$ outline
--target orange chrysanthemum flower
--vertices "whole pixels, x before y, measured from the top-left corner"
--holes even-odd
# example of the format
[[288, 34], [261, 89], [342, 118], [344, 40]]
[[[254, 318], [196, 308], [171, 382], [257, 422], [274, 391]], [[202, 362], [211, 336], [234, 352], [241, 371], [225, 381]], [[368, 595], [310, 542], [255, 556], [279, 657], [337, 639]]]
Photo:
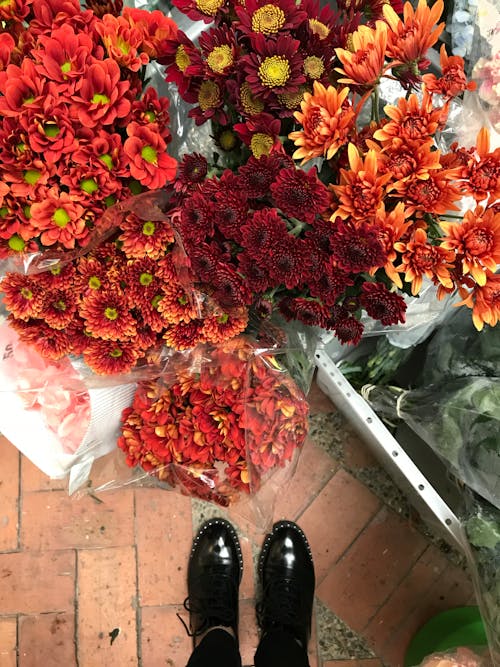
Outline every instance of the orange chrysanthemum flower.
[[[394, 262], [398, 256], [394, 246], [405, 235], [412, 224], [412, 220], [407, 220], [408, 215], [402, 202], [398, 202], [394, 210], [387, 212], [383, 203], [376, 213], [375, 218], [377, 228], [380, 230], [379, 237], [383, 245], [386, 252], [386, 262], [383, 268], [389, 279], [401, 290], [403, 286], [402, 281], [400, 276], [394, 265]], [[378, 269], [375, 267], [369, 271], [370, 275], [374, 275]]]
[[442, 108], [434, 108], [431, 95], [425, 90], [421, 104], [414, 93], [407, 99], [403, 97], [399, 98], [396, 106], [388, 105], [383, 109], [390, 120], [374, 133], [374, 139], [384, 142], [391, 141], [395, 137], [401, 137], [404, 141], [408, 140], [424, 142], [429, 140], [446, 120], [448, 111], [447, 104]]
[[436, 93], [444, 96], [450, 98], [457, 96], [466, 90], [475, 90], [476, 86], [476, 82], [468, 82], [464, 70], [464, 61], [462, 57], [458, 56], [448, 56], [445, 45], [443, 44], [440, 50], [440, 55], [441, 77], [436, 77], [433, 73], [425, 74], [422, 78], [429, 93]]
[[405, 3], [403, 13], [403, 21], [397, 14], [390, 3], [384, 4], [383, 11], [384, 17], [388, 24], [390, 29], [388, 33], [386, 54], [390, 59], [404, 63], [417, 63], [426, 57], [427, 52], [437, 41], [445, 26], [444, 22], [437, 24], [444, 10], [444, 0], [437, 0], [430, 8], [425, 0], [419, 0], [417, 8], [415, 11], [409, 1]]
[[343, 67], [335, 69], [343, 76], [339, 79], [339, 83], [351, 85], [360, 85], [370, 87], [377, 85], [384, 68], [385, 54], [387, 39], [387, 24], [382, 21], [376, 21], [374, 29], [362, 24], [351, 36], [352, 48], [348, 50], [340, 48], [334, 49]]
[[464, 275], [469, 273], [479, 285], [483, 286], [486, 282], [486, 268], [494, 273], [500, 261], [500, 212], [495, 213], [493, 209], [484, 209], [479, 205], [474, 212], [470, 210], [466, 212], [462, 223], [450, 222], [439, 222], [446, 235], [440, 247], [457, 252], [462, 263], [462, 270]]
[[407, 180], [412, 177], [427, 180], [431, 171], [441, 169], [440, 156], [440, 151], [433, 150], [434, 142], [430, 140], [425, 142], [405, 140], [396, 136], [391, 143], [387, 143], [382, 149], [378, 143], [367, 139], [367, 146], [377, 152], [378, 166], [380, 173], [391, 173], [395, 182]]
[[[485, 284], [476, 286], [470, 293], [465, 296], [464, 300], [456, 304], [458, 306], [465, 305], [472, 309], [472, 317], [474, 325], [477, 330], [481, 331], [485, 323], [491, 326], [495, 326], [500, 319], [500, 276], [487, 270]], [[466, 294], [466, 290], [460, 290], [462, 295]]]
[[478, 202], [489, 197], [489, 202], [496, 202], [500, 197], [500, 147], [490, 153], [490, 134], [487, 128], [483, 127], [478, 133], [476, 141], [476, 151], [479, 161], [474, 157], [471, 158], [461, 174], [464, 179], [464, 186], [468, 194], [472, 195]]
[[452, 210], [459, 211], [459, 207], [454, 202], [460, 200], [463, 194], [460, 189], [451, 183], [449, 180], [455, 176], [455, 170], [445, 170], [441, 170], [430, 173], [427, 179], [422, 179], [414, 177], [406, 181], [401, 181], [393, 185], [394, 189], [400, 197], [404, 200], [407, 210], [411, 213], [418, 211], [438, 215], [443, 215], [448, 211]]
[[372, 215], [378, 209], [386, 192], [385, 186], [392, 177], [392, 173], [386, 173], [378, 176], [377, 165], [377, 153], [373, 150], [369, 150], [364, 160], [360, 156], [358, 150], [354, 144], [349, 144], [348, 151], [350, 170], [341, 169], [341, 185], [329, 185], [339, 200], [337, 208], [335, 208], [336, 204], [331, 205], [334, 211], [329, 219], [333, 221], [338, 217], [345, 219], [351, 217], [364, 220]]
[[316, 157], [324, 156], [328, 159], [332, 158], [341, 146], [347, 142], [349, 133], [353, 129], [355, 121], [355, 113], [348, 98], [349, 88], [342, 88], [338, 90], [332, 86], [326, 88], [318, 81], [313, 82], [313, 94], [306, 92], [301, 103], [301, 111], [293, 113], [296, 120], [303, 126], [303, 130], [290, 133], [289, 138], [299, 147], [293, 154], [293, 159], [302, 159], [302, 164]]
[[424, 275], [435, 282], [437, 281], [447, 288], [453, 287], [453, 282], [450, 276], [449, 269], [453, 267], [451, 263], [454, 258], [454, 253], [428, 242], [425, 230], [417, 228], [408, 242], [398, 242], [394, 244], [394, 249], [402, 254], [402, 262], [395, 270], [404, 272], [405, 281], [411, 283], [411, 292], [414, 296], [418, 294], [421, 288]]
[[210, 343], [219, 343], [235, 336], [241, 333], [245, 330], [248, 323], [248, 312], [247, 308], [243, 307], [234, 310], [229, 313], [225, 313], [205, 318], [203, 325], [202, 332], [204, 339]]

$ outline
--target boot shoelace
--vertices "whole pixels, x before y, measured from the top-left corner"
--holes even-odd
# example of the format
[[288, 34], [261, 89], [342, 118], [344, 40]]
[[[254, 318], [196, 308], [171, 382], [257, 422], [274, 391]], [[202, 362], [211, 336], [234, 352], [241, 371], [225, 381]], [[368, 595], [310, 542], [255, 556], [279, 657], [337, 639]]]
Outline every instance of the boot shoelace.
[[263, 628], [267, 625], [288, 629], [298, 627], [302, 624], [301, 613], [302, 606], [299, 582], [289, 579], [275, 579], [271, 578], [264, 590], [262, 601], [258, 604], [256, 608], [259, 623]]
[[[188, 636], [195, 637], [201, 634], [207, 629], [215, 625], [234, 627], [236, 623], [235, 611], [238, 594], [237, 588], [232, 580], [226, 575], [212, 573], [199, 578], [198, 590], [211, 590], [211, 595], [206, 597], [193, 595], [194, 599], [186, 598], [183, 605], [187, 612], [198, 615], [202, 621], [196, 631], [192, 632], [178, 613], [177, 615], [187, 632]], [[197, 591], [197, 586], [192, 587]]]

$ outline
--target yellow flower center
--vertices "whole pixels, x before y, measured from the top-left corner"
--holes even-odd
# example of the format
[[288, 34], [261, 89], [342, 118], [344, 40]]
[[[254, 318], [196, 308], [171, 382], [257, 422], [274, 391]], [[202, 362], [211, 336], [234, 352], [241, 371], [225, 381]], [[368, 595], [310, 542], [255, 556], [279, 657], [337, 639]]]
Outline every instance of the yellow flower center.
[[31, 300], [33, 297], [33, 293], [29, 288], [25, 287], [23, 287], [20, 291], [22, 297], [27, 300]]
[[104, 312], [104, 316], [109, 320], [113, 321], [117, 319], [119, 314], [116, 308], [111, 307], [107, 307]]
[[26, 244], [24, 240], [19, 236], [15, 234], [8, 240], [8, 245], [10, 249], [16, 252], [22, 252], [25, 248]]
[[123, 351], [122, 350], [118, 348], [115, 348], [109, 353], [112, 358], [119, 358], [123, 355]]
[[143, 226], [142, 229], [142, 233], [147, 236], [151, 236], [154, 235], [156, 227], [154, 222], [150, 221], [146, 221]]
[[209, 16], [215, 16], [217, 12], [222, 6], [224, 4], [224, 0], [195, 0], [195, 4], [198, 10], [203, 13]]
[[305, 75], [312, 79], [319, 79], [323, 74], [325, 69], [324, 64], [321, 58], [317, 56], [307, 56], [304, 61], [304, 71]]
[[52, 219], [57, 227], [63, 228], [67, 225], [70, 220], [70, 216], [64, 208], [57, 208], [53, 214]]
[[175, 57], [175, 62], [178, 68], [183, 73], [191, 63], [191, 61], [188, 55], [185, 50], [184, 45], [181, 44], [177, 49]]
[[252, 18], [252, 28], [253, 32], [267, 34], [272, 34], [277, 32], [284, 26], [286, 19], [285, 14], [281, 8], [271, 4], [265, 4], [254, 12]]
[[100, 279], [96, 276], [91, 276], [88, 281], [88, 286], [92, 289], [96, 290], [100, 288], [102, 283], [101, 283]]
[[244, 110], [247, 115], [255, 115], [261, 113], [264, 109], [264, 105], [263, 101], [254, 96], [250, 89], [249, 85], [245, 81], [240, 88], [240, 100]]
[[298, 92], [292, 93], [284, 93], [277, 96], [280, 102], [288, 109], [295, 109], [299, 107], [301, 102], [303, 99], [303, 94], [307, 91], [307, 87], [301, 86]]
[[130, 44], [123, 39], [122, 37], [118, 37], [116, 44], [117, 48], [120, 50], [123, 55], [127, 55], [130, 51]]
[[157, 152], [152, 146], [146, 145], [141, 150], [141, 156], [147, 163], [152, 164], [157, 164]]
[[153, 275], [151, 273], [145, 272], [140, 274], [139, 281], [142, 286], [148, 286], [152, 283], [153, 279]]
[[263, 85], [271, 88], [283, 86], [285, 85], [289, 78], [291, 73], [290, 65], [287, 59], [282, 56], [274, 55], [276, 56], [267, 57], [261, 64], [259, 68], [259, 77]]
[[218, 86], [213, 82], [208, 80], [202, 82], [198, 95], [198, 103], [203, 112], [210, 108], [216, 107], [220, 101], [220, 91]]
[[207, 63], [212, 71], [219, 74], [223, 73], [226, 68], [230, 67], [233, 63], [233, 54], [230, 46], [226, 44], [227, 45], [217, 46], [211, 51], [207, 58]]
[[325, 39], [329, 35], [330, 31], [326, 25], [320, 21], [316, 19], [312, 18], [313, 19], [309, 19], [309, 24], [310, 28], [314, 34], [318, 35], [321, 40]]
[[91, 103], [94, 104], [108, 104], [110, 103], [110, 99], [107, 95], [99, 93], [95, 93], [92, 98]]
[[258, 159], [259, 158], [264, 155], [269, 155], [271, 151], [273, 144], [273, 140], [271, 136], [263, 133], [255, 133], [252, 137], [250, 144], [250, 148], [254, 157]]

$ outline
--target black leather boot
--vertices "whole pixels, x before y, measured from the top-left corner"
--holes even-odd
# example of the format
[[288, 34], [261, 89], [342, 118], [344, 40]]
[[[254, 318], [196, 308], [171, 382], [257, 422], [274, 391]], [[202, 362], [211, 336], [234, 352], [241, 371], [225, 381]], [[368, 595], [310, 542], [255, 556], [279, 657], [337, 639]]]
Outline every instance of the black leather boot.
[[272, 533], [268, 535], [263, 546], [259, 564], [260, 590], [260, 598], [256, 608], [257, 620], [263, 636], [274, 630], [283, 630], [291, 634], [306, 651], [310, 636], [315, 583], [314, 567], [310, 548], [307, 539], [302, 531], [295, 523], [288, 521], [280, 521], [273, 526]]
[[238, 633], [238, 594], [243, 565], [240, 544], [235, 530], [229, 522], [223, 519], [217, 518], [205, 522], [200, 528], [193, 542], [188, 568], [188, 597], [183, 604], [190, 614], [190, 634], [193, 638], [193, 644], [196, 644], [196, 638], [211, 628], [218, 626], [232, 627], [237, 641]]

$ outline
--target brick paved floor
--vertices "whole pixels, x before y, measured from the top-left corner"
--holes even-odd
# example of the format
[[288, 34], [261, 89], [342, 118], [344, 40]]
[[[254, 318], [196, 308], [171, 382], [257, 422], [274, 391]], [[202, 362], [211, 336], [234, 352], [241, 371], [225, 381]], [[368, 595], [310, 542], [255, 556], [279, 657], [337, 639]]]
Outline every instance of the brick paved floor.
[[[101, 495], [101, 503], [90, 497], [74, 499], [68, 497], [64, 482], [49, 480], [4, 439], [0, 441], [0, 667], [184, 667], [190, 652], [190, 642], [175, 614], [183, 612], [187, 558], [193, 534], [201, 520], [214, 509], [176, 494], [150, 488], [126, 489]], [[318, 606], [344, 628], [344, 652], [330, 648], [336, 637], [319, 618], [311, 646], [311, 667], [400, 667], [408, 641], [422, 623], [439, 610], [473, 602], [471, 585], [466, 573], [400, 515], [386, 505], [383, 492], [375, 494], [355, 474], [376, 467], [376, 463], [342, 420], [338, 419], [343, 456], [338, 461], [312, 440], [305, 448], [293, 484], [281, 492], [274, 517], [296, 519], [308, 535], [316, 561]], [[258, 530], [229, 512], [240, 533], [246, 567], [241, 589], [240, 633], [244, 664], [251, 665], [257, 637], [254, 619], [252, 562], [264, 537]], [[334, 411], [333, 406], [315, 390], [313, 401], [317, 410]], [[349, 647], [351, 642], [365, 645], [362, 657]]]

